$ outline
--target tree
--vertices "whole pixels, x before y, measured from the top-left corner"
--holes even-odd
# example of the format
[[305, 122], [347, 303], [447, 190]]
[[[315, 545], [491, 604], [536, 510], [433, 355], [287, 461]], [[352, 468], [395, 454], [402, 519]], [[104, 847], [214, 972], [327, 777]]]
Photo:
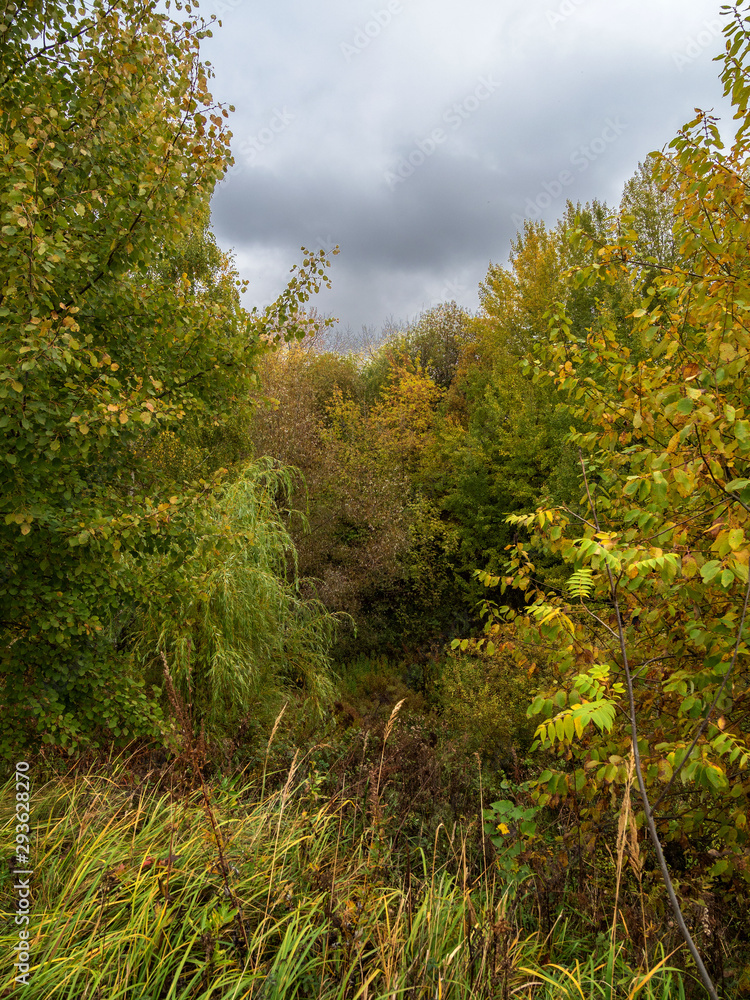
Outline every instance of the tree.
[[575, 262], [577, 251], [570, 238], [577, 224], [602, 226], [601, 206], [568, 206], [565, 218], [551, 231], [542, 223], [527, 222], [523, 232], [513, 241], [508, 268], [491, 263], [480, 291], [481, 312], [469, 321], [456, 376], [448, 392], [445, 419], [436, 432], [436, 443], [430, 450], [429, 475], [446, 516], [459, 526], [461, 569], [466, 575], [480, 558], [495, 572], [504, 560], [504, 550], [515, 532], [504, 522], [508, 513], [524, 510], [546, 497], [569, 501], [575, 495], [576, 479], [570, 452], [564, 441], [571, 420], [560, 406], [560, 395], [553, 387], [535, 383], [520, 365], [525, 355], [546, 337], [546, 312], [550, 294], [564, 299], [582, 327], [593, 311], [595, 302], [593, 293], [567, 290], [565, 272]]
[[532, 543], [563, 558], [571, 571], [564, 594], [541, 587], [526, 545], [518, 544], [504, 573], [483, 580], [504, 590], [521, 586], [528, 607], [504, 629], [496, 618], [489, 625], [493, 642], [508, 639], [521, 665], [551, 661], [561, 681], [535, 699], [530, 714], [540, 717], [536, 746], [561, 758], [538, 777], [535, 794], [538, 805], [557, 805], [573, 796], [591, 850], [614, 796], [628, 794], [632, 772], [640, 790], [637, 826], [648, 830], [678, 920], [710, 996], [717, 995], [679, 911], [660, 842], [672, 842], [690, 857], [692, 881], [725, 893], [735, 906], [746, 894], [750, 785], [748, 636], [750, 485], [745, 466], [750, 455], [747, 360], [750, 340], [746, 318], [750, 287], [747, 161], [750, 153], [749, 4], [740, 3], [728, 23], [722, 79], [739, 121], [732, 147], [725, 152], [714, 118], [702, 112], [679, 133], [665, 154], [653, 154], [657, 185], [675, 192], [673, 218], [674, 259], [641, 256], [641, 238], [621, 217], [615, 239], [604, 246], [587, 243], [595, 262], [579, 270], [575, 285], [641, 283], [644, 265], [655, 272], [623, 331], [612, 315], [604, 314], [584, 339], [575, 335], [563, 305], [551, 310], [549, 343], [540, 346], [535, 363], [538, 378], [562, 392], [579, 427], [570, 437], [582, 456], [582, 507], [546, 507], [511, 520], [532, 532]]
[[452, 532], [423, 490], [422, 458], [436, 422], [441, 390], [416, 361], [393, 350], [383, 368], [383, 383], [375, 399], [369, 398], [371, 372], [363, 372], [355, 358], [320, 350], [320, 338], [314, 336], [265, 357], [260, 367], [261, 394], [271, 398], [255, 409], [250, 434], [255, 451], [293, 465], [300, 473], [291, 505], [306, 510], [306, 519], [295, 518], [290, 522], [305, 588], [314, 591], [330, 610], [349, 613], [357, 625], [357, 649], [387, 647], [421, 640], [435, 624], [436, 604], [449, 588], [451, 574], [444, 553], [453, 545]]
[[665, 168], [665, 162], [652, 155], [639, 165], [633, 177], [626, 183], [620, 207], [620, 214], [636, 234], [632, 247], [641, 261], [650, 261], [652, 266], [644, 272], [644, 287], [648, 287], [650, 280], [660, 267], [669, 268], [676, 262], [677, 250], [673, 229], [675, 201], [678, 195], [678, 186], [676, 175]]
[[462, 347], [467, 339], [467, 326], [470, 318], [468, 312], [453, 301], [442, 303], [422, 313], [417, 321], [407, 327], [403, 339], [402, 351], [419, 364], [440, 389], [448, 389], [456, 373]]
[[41, 732], [46, 740], [72, 744], [105, 722], [118, 734], [152, 729], [139, 676], [128, 646], [127, 623], [144, 590], [143, 568], [155, 553], [191, 549], [198, 513], [218, 487], [222, 472], [178, 484], [174, 475], [156, 476], [150, 463], [156, 440], [167, 432], [180, 441], [222, 424], [222, 414], [248, 391], [255, 357], [266, 341], [300, 334], [299, 313], [323, 276], [323, 260], [309, 256], [278, 301], [263, 314], [248, 315], [240, 306], [236, 273], [205, 232], [208, 198], [230, 161], [225, 110], [213, 106], [198, 48], [206, 27], [194, 17], [174, 22], [153, 2], [93, 0], [88, 6], [52, 1], [2, 6], [0, 104], [2, 285], [0, 289], [0, 421], [4, 437], [0, 460], [3, 523], [0, 527], [0, 617], [3, 632], [4, 726], [18, 738]]
[[308, 706], [320, 711], [332, 694], [328, 656], [338, 621], [319, 602], [302, 598], [294, 564], [294, 546], [285, 525], [281, 498], [291, 494], [293, 475], [268, 460], [245, 465], [234, 480], [211, 497], [194, 529], [191, 549], [171, 545], [149, 559], [139, 572], [147, 587], [133, 625], [134, 650], [146, 671], [158, 677], [162, 672], [161, 654], [168, 655], [172, 677], [185, 704], [191, 706], [193, 727], [203, 726], [209, 734], [235, 734], [241, 721], [286, 686], [304, 690]]
[[[287, 524], [299, 556], [299, 572], [330, 609], [356, 614], [361, 605], [361, 593], [371, 572], [379, 576], [382, 563], [391, 566], [389, 542], [402, 534], [394, 523], [393, 492], [385, 480], [369, 490], [370, 478], [365, 472], [366, 459], [340, 440], [332, 429], [340, 414], [352, 414], [352, 421], [362, 430], [362, 387], [355, 359], [321, 349], [321, 339], [317, 330], [301, 341], [267, 354], [259, 366], [260, 383], [249, 432], [250, 445], [258, 456], [270, 456], [297, 471], [289, 506], [307, 516], [293, 516]], [[351, 478], [351, 466], [358, 462], [362, 479]], [[384, 528], [389, 541], [383, 546]], [[367, 446], [357, 437], [364, 450]]]

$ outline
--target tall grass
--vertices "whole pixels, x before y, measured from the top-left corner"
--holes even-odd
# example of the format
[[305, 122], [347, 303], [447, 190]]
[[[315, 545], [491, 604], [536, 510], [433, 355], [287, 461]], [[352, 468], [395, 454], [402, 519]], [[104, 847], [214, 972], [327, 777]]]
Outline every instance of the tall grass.
[[[453, 833], [453, 863], [441, 862], [436, 842], [447, 833], [438, 829], [432, 848], [414, 848], [406, 877], [390, 864], [391, 844], [376, 804], [323, 794], [314, 776], [305, 776], [296, 758], [283, 783], [239, 779], [176, 795], [165, 776], [146, 782], [123, 760], [38, 786], [31, 802], [31, 849], [35, 874], [31, 935], [32, 975], [23, 1000], [141, 1000], [242, 1000], [250, 997], [265, 1000], [395, 1000], [399, 998], [556, 1000], [593, 997], [683, 1000], [681, 981], [660, 962], [648, 979], [627, 967], [620, 956], [585, 957], [566, 966], [547, 961], [548, 942], [519, 932], [512, 904], [492, 865], [477, 877], [466, 869], [466, 842]], [[0, 838], [6, 857], [13, 852], [14, 820], [4, 805]], [[0, 885], [4, 916], [9, 917], [14, 904], [13, 877], [6, 867]], [[1, 971], [0, 996], [16, 996], [9, 962]], [[0, 935], [0, 954], [10, 955], [15, 931], [11, 920]], [[11, 787], [5, 786], [2, 802], [11, 802]]]

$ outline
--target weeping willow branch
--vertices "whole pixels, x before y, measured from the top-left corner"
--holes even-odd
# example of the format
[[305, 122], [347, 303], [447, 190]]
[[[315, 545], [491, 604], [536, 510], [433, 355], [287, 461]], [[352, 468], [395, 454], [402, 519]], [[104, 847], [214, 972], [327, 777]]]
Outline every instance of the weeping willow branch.
[[[332, 693], [328, 653], [339, 621], [320, 602], [300, 597], [294, 546], [282, 519], [280, 506], [292, 490], [291, 470], [276, 468], [269, 458], [250, 464], [236, 480], [208, 502], [200, 517], [197, 545], [192, 553], [167, 553], [154, 557], [150, 568], [156, 591], [141, 612], [136, 648], [145, 663], [164, 652], [170, 657], [175, 685], [184, 692], [190, 689], [197, 716], [210, 732], [225, 728], [275, 691], [291, 684], [304, 692], [313, 706], [319, 709]], [[182, 584], [169, 594], [157, 580], [179, 571]]]

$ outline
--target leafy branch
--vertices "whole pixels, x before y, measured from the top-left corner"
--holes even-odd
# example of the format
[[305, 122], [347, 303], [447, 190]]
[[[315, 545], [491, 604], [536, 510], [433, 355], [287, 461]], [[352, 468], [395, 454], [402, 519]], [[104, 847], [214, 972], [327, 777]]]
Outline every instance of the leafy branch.
[[[625, 674], [630, 720], [632, 747], [636, 776], [649, 832], [677, 925], [695, 962], [704, 985], [712, 1000], [718, 1000], [716, 989], [690, 933], [676, 895], [650, 805], [648, 793], [643, 777], [639, 744], [639, 733], [633, 679], [630, 666], [617, 589], [610, 565], [606, 563], [606, 569], [609, 585], [609, 594], [616, 617], [622, 662]], [[579, 457], [582, 469], [586, 493], [595, 522], [599, 528], [598, 516], [593, 505], [583, 457], [579, 450]], [[749, 584], [745, 602], [746, 607], [750, 588]]]

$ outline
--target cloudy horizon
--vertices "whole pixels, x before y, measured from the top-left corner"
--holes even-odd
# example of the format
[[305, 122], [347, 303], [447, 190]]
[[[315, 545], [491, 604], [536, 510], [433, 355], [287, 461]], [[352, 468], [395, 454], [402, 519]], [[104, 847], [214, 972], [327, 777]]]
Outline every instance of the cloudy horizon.
[[723, 50], [719, 4], [702, 0], [664, 0], [657, 9], [645, 0], [466, 0], [460, 7], [442, 0], [377, 0], [363, 3], [332, 0], [322, 10], [296, 0], [281, 0], [262, 10], [245, 0], [207, 0], [200, 13], [216, 13], [223, 23], [203, 45], [203, 56], [213, 64], [213, 97], [237, 108], [231, 119], [235, 165], [213, 195], [212, 222], [220, 245], [234, 249], [240, 274], [251, 282], [244, 304], [264, 306], [281, 291], [303, 245], [311, 249], [341, 247], [330, 271], [333, 287], [311, 302], [321, 313], [338, 316], [342, 329], [380, 328], [390, 318], [404, 323], [439, 302], [454, 299], [471, 310], [478, 308], [477, 289], [491, 261], [505, 264], [513, 237], [526, 218], [539, 217], [552, 224], [563, 214], [567, 200], [618, 203], [624, 184], [651, 150], [664, 147], [699, 106], [731, 120], [713, 57]]

